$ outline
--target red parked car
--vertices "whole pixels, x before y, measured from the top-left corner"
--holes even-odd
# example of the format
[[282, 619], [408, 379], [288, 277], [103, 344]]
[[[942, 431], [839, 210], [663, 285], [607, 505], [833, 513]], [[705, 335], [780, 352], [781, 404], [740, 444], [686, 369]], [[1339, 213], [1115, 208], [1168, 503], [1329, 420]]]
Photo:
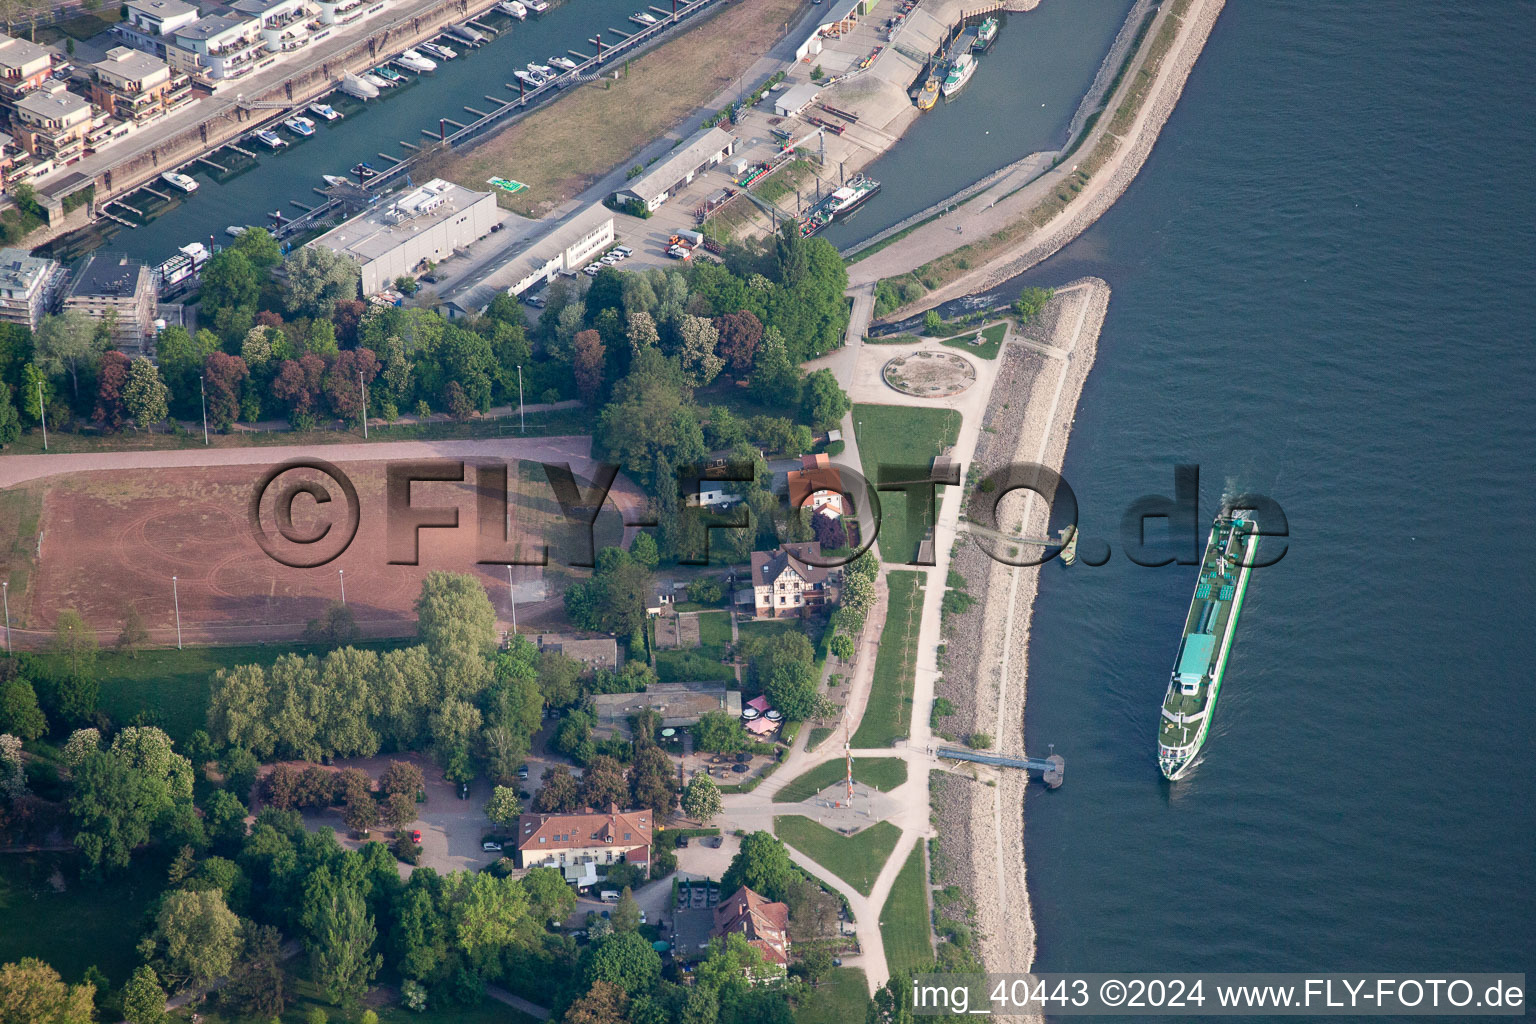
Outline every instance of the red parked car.
[[420, 830], [413, 830], [411, 834], [412, 843], [421, 844], [422, 840], [422, 834]]

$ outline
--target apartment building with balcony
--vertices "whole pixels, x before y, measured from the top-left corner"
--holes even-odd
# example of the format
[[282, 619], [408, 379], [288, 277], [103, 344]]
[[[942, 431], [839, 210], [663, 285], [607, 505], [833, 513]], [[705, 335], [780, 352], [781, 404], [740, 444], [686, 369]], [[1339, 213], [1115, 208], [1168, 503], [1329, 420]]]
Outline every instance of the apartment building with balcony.
[[214, 82], [227, 82], [243, 78], [261, 67], [269, 66], [274, 60], [263, 37], [261, 19], [242, 13], [232, 12], [206, 16], [176, 30], [171, 43], [167, 45], [166, 59], [172, 68]]
[[97, 126], [96, 111], [88, 100], [70, 91], [61, 82], [52, 82], [28, 93], [17, 102], [13, 118], [13, 129], [22, 146], [39, 161], [48, 160], [57, 168], [84, 156], [88, 137]]
[[107, 51], [105, 59], [92, 65], [91, 101], [101, 109], [128, 124], [141, 125], [152, 121], [191, 97], [190, 77], [181, 71], [173, 73], [164, 61], [145, 52], [120, 46]]
[[198, 8], [181, 0], [128, 0], [124, 5], [124, 20], [113, 27], [113, 32], [131, 46], [162, 58], [166, 57], [167, 45], [172, 42], [176, 31], [197, 21], [202, 16]]
[[0, 322], [19, 325], [35, 331], [41, 318], [56, 311], [68, 275], [62, 264], [56, 260], [33, 257], [25, 249], [0, 249]]
[[384, 0], [316, 0], [321, 22], [327, 26], [352, 24], [381, 10], [384, 5]]
[[39, 88], [48, 80], [52, 66], [51, 53], [45, 48], [32, 42], [0, 34], [0, 106], [14, 119], [15, 106], [25, 95]]
[[312, 32], [320, 26], [319, 9], [309, 0], [235, 0], [231, 5], [233, 10], [257, 19], [260, 23], [260, 33], [270, 52], [276, 54], [289, 53], [307, 46], [312, 40]]
[[98, 254], [90, 256], [79, 271], [62, 306], [66, 310], [78, 310], [95, 320], [112, 322], [111, 339], [113, 346], [130, 356], [150, 354], [156, 308], [156, 297], [153, 277], [148, 267], [123, 257]]

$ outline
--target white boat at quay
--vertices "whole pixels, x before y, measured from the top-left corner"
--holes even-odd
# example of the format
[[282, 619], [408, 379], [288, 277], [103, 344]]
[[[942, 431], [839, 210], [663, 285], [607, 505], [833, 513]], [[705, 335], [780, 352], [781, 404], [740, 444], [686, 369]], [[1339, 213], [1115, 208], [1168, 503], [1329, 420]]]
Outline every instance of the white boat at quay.
[[503, 0], [496, 6], [499, 11], [519, 20], [525, 19], [528, 12], [526, 6], [519, 0]]
[[185, 174], [169, 170], [161, 175], [162, 181], [182, 192], [190, 194], [196, 191], [199, 186], [196, 180]]
[[442, 44], [434, 42], [420, 43], [420, 49], [432, 57], [444, 60], [451, 60], [459, 56], [458, 52]]
[[437, 63], [414, 50], [406, 50], [395, 60], [398, 64], [416, 73], [423, 73], [435, 71], [437, 67]]

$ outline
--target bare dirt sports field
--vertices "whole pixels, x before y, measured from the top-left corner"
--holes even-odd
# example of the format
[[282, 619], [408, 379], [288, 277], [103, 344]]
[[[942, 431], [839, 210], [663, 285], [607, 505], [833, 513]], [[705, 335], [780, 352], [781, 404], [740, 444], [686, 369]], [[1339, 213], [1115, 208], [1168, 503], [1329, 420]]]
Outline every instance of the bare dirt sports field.
[[[435, 569], [472, 573], [484, 584], [501, 621], [512, 616], [506, 565], [480, 565], [475, 459], [470, 461], [465, 482], [416, 482], [412, 487], [412, 508], [457, 508], [459, 528], [420, 531], [418, 564], [389, 564], [384, 462], [338, 462], [357, 489], [359, 516], [356, 536], [336, 560], [314, 568], [291, 568], [271, 558], [258, 543], [250, 522], [249, 503], [266, 466], [232, 465], [83, 472], [35, 482], [26, 489], [41, 492], [40, 537], [7, 536], [0, 539], [10, 556], [10, 609], [18, 646], [34, 646], [51, 633], [61, 609], [76, 608], [104, 645], [116, 639], [129, 606], [136, 608], [155, 643], [176, 642], [176, 600], [185, 643], [233, 643], [294, 638], [343, 591], [364, 635], [383, 637], [415, 632], [414, 604], [422, 577]], [[542, 470], [534, 463], [508, 465], [511, 534], [531, 553], [548, 543], [550, 565], [513, 567], [519, 609], [544, 598], [550, 575], [570, 574], [571, 542]], [[301, 492], [292, 502], [292, 532], [310, 537], [330, 523], [336, 538], [343, 533], [345, 502], [339, 497], [323, 506]], [[283, 473], [260, 506], [263, 526], [275, 528], [275, 496], [291, 483], [322, 479], [311, 470]], [[597, 545], [619, 543], [621, 518], [610, 502], [598, 520]], [[508, 516], [498, 513], [488, 537], [499, 552]]]

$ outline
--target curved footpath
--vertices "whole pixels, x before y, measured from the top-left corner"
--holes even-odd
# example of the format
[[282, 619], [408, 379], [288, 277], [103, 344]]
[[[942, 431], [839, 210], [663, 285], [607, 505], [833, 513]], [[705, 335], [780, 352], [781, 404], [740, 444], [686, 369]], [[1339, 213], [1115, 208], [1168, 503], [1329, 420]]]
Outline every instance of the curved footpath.
[[[1122, 195], [1145, 162], [1174, 106], [1226, 0], [1193, 0], [1135, 120], [1114, 153], [1062, 211], [985, 264], [924, 295], [917, 303], [891, 314], [892, 318], [906, 317], [948, 300], [995, 286], [1046, 259], [1085, 231]], [[903, 239], [849, 267], [850, 286], [855, 289], [907, 273], [997, 230], [999, 225], [1022, 221], [1071, 174], [1077, 165], [1067, 163], [1010, 195], [1003, 194], [1006, 183], [950, 214], [919, 228]], [[1107, 133], [1113, 116], [1102, 116], [1078, 147], [1078, 156], [1086, 156]], [[1106, 115], [1112, 110], [1145, 60], [1145, 49], [1129, 67]], [[1145, 37], [1151, 41], [1172, 13], [1166, 3], [1156, 16]]]

